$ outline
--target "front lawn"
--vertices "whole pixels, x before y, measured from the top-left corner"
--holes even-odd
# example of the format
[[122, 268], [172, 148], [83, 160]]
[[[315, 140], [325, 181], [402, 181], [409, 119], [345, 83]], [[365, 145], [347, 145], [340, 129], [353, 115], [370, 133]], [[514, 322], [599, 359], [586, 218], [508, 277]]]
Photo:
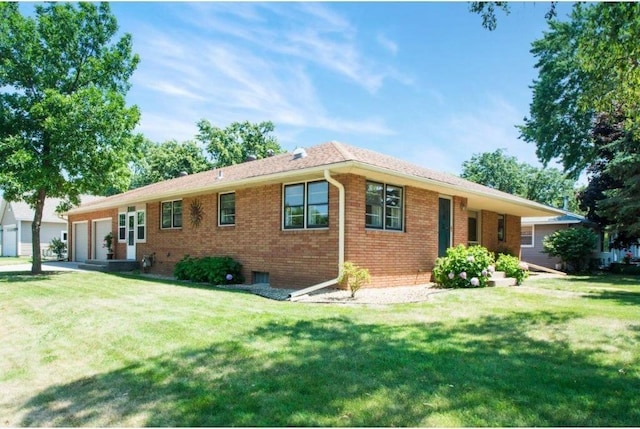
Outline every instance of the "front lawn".
[[0, 266], [15, 265], [26, 264], [30, 264], [32, 263], [32, 259], [29, 255], [29, 257], [20, 256], [22, 257], [0, 257]]
[[425, 303], [387, 306], [351, 306], [278, 302], [241, 292], [108, 274], [63, 272], [37, 276], [0, 273], [0, 426], [600, 426], [640, 426], [640, 289], [638, 278], [612, 276], [526, 281], [522, 287], [453, 290], [435, 294]]

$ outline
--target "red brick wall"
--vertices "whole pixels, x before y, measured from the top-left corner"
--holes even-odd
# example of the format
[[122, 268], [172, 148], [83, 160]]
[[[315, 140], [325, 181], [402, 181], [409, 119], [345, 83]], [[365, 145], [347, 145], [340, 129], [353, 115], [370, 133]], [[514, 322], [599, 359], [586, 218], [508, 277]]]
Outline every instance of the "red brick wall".
[[492, 252], [499, 250], [499, 248], [506, 247], [515, 255], [520, 255], [520, 250], [521, 220], [519, 216], [505, 215], [505, 241], [498, 241], [497, 235], [498, 223], [498, 213], [487, 211], [482, 211], [481, 225], [482, 237], [482, 245]]
[[[335, 187], [330, 186], [330, 225], [329, 229], [287, 231], [282, 229], [282, 185], [277, 184], [236, 190], [236, 224], [232, 226], [218, 226], [218, 194], [208, 194], [183, 199], [183, 225], [182, 229], [160, 230], [160, 202], [147, 204], [147, 244], [137, 244], [138, 259], [144, 254], [154, 253], [154, 265], [151, 272], [171, 274], [176, 263], [186, 255], [197, 257], [208, 256], [229, 256], [243, 264], [243, 272], [246, 282], [252, 282], [252, 272], [268, 272], [271, 286], [300, 288], [337, 277], [338, 255], [337, 211], [338, 193]], [[189, 207], [195, 199], [200, 200], [205, 215], [198, 227], [193, 226], [189, 217]]]
[[[287, 231], [282, 229], [282, 184], [274, 184], [236, 190], [236, 225], [218, 227], [218, 193], [213, 193], [183, 198], [183, 225], [181, 229], [160, 230], [160, 201], [146, 204], [146, 243], [137, 243], [137, 260], [146, 254], [154, 254], [153, 273], [172, 274], [176, 262], [186, 256], [229, 256], [243, 264], [243, 275], [249, 284], [252, 280], [252, 272], [268, 272], [272, 287], [301, 288], [335, 278], [338, 273], [338, 189], [330, 184], [329, 210], [330, 224], [328, 229]], [[346, 228], [345, 259], [369, 270], [372, 276], [370, 287], [422, 284], [430, 281], [432, 268], [437, 257], [438, 237], [438, 193], [408, 186], [404, 187], [404, 231], [385, 231], [365, 228], [365, 177], [348, 174], [335, 176], [346, 188]], [[466, 198], [453, 197], [453, 245], [468, 243]], [[492, 242], [497, 230], [497, 214], [485, 211], [482, 215], [482, 236], [484, 246], [496, 248], [497, 243]], [[108, 217], [112, 218], [114, 234], [117, 238], [118, 209], [112, 209], [89, 214], [70, 216], [70, 222]], [[507, 221], [507, 241], [519, 248], [519, 218], [508, 216]], [[204, 216], [199, 226], [195, 227], [190, 221], [190, 205], [197, 198], [203, 207]], [[126, 258], [126, 243], [117, 243], [116, 258]]]
[[405, 232], [365, 229], [365, 195], [366, 177], [350, 175], [337, 178], [345, 184], [347, 202], [346, 249], [345, 260], [368, 269], [372, 277], [372, 281], [369, 287], [377, 287], [422, 284], [429, 281], [434, 262], [437, 256], [438, 206], [438, 194], [410, 187], [404, 187], [405, 209], [404, 215], [405, 223]]
[[453, 246], [457, 246], [459, 244], [468, 245], [468, 225], [467, 202], [466, 198], [454, 196], [452, 203], [453, 205]]
[[521, 218], [517, 216], [507, 215], [506, 218], [506, 241], [505, 246], [510, 250], [513, 255], [520, 257], [521, 249], [520, 251], [521, 235]]

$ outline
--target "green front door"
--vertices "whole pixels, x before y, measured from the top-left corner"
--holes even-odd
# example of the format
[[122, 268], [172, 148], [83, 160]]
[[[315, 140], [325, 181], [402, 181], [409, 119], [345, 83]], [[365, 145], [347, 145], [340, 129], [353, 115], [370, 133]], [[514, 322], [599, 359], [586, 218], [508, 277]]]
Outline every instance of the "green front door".
[[451, 200], [446, 198], [439, 198], [438, 245], [438, 257], [445, 256], [447, 250], [451, 245]]

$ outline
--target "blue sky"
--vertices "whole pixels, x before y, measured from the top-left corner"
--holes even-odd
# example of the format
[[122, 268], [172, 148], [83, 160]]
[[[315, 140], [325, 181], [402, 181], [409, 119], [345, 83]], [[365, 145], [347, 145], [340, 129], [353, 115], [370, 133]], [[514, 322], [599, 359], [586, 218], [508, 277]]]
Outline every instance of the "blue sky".
[[[335, 140], [389, 154], [429, 168], [459, 174], [462, 162], [479, 153], [502, 148], [522, 161], [538, 165], [534, 145], [519, 141], [516, 126], [528, 115], [535, 60], [529, 52], [532, 42], [543, 34], [548, 3], [513, 3], [510, 16], [499, 15], [498, 28], [493, 32], [483, 29], [480, 16], [470, 13], [466, 2], [442, 3], [385, 2], [367, 3], [308, 3], [116, 2], [111, 5], [122, 31], [132, 33], [135, 52], [142, 57], [128, 95], [128, 104], [137, 104], [143, 114], [138, 130], [153, 141], [194, 139], [197, 132], [196, 122], [203, 118], [222, 128], [235, 121], [273, 121], [278, 142], [288, 150]], [[569, 11], [569, 3], [557, 6], [562, 18]]]

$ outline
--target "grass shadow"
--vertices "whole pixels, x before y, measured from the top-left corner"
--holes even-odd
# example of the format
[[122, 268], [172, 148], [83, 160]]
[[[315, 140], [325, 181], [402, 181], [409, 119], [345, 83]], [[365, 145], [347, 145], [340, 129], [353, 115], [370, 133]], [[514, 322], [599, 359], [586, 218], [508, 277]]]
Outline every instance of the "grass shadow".
[[147, 275], [135, 273], [111, 272], [106, 272], [104, 274], [128, 280], [131, 279], [142, 282], [150, 283], [151, 286], [159, 284], [157, 283], [168, 285], [188, 288], [191, 289], [221, 292], [237, 293], [242, 294], [259, 295], [240, 288], [234, 288], [232, 284], [228, 287], [223, 287], [216, 285], [205, 283], [196, 283], [185, 280], [171, 279], [156, 277], [152, 277]]
[[64, 271], [44, 271], [40, 274], [32, 274], [27, 271], [7, 271], [5, 272], [0, 272], [0, 283], [6, 282], [7, 283], [12, 283], [29, 282], [49, 280], [55, 277], [66, 275], [70, 274], [72, 272]]
[[574, 348], [562, 339], [544, 340], [535, 336], [539, 330], [562, 329], [575, 315], [557, 315], [547, 312], [525, 312], [502, 317], [492, 316], [452, 324], [418, 323], [399, 325], [357, 323], [347, 317], [330, 317], [313, 320], [282, 320], [274, 321], [233, 339], [198, 349], [181, 350], [130, 364], [120, 369], [51, 387], [35, 395], [23, 405], [23, 426], [417, 426], [634, 426], [640, 421], [640, 379], [622, 375], [614, 367], [596, 363], [592, 351]]
[[640, 286], [640, 276], [635, 276], [627, 274], [599, 273], [595, 275], [580, 277], [582, 276], [574, 276], [558, 279], [558, 281], [562, 281], [570, 283], [581, 284], [587, 283], [590, 284], [609, 284], [614, 283], [620, 286]]

